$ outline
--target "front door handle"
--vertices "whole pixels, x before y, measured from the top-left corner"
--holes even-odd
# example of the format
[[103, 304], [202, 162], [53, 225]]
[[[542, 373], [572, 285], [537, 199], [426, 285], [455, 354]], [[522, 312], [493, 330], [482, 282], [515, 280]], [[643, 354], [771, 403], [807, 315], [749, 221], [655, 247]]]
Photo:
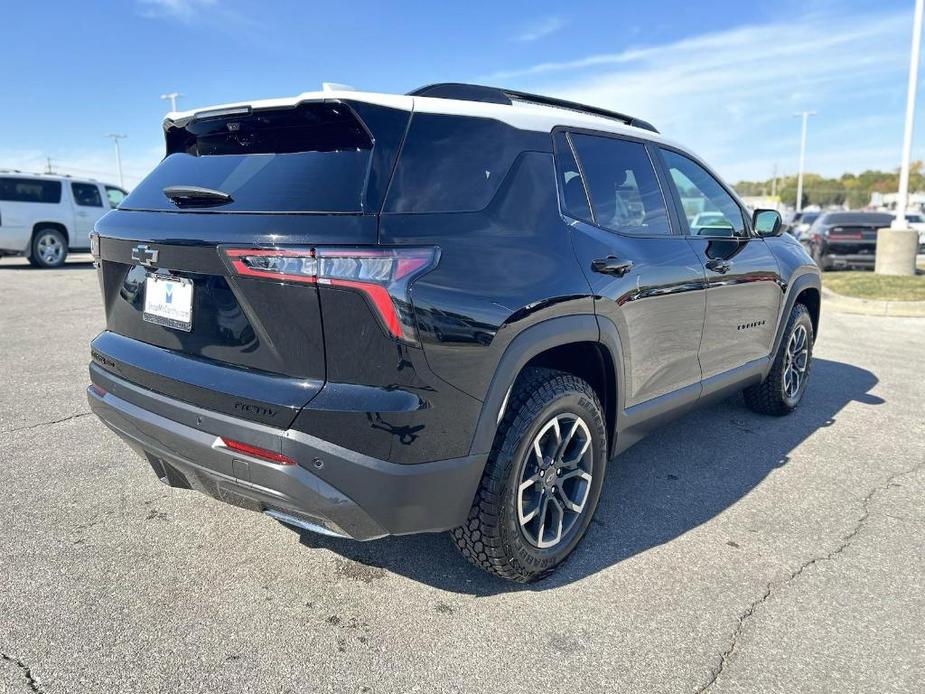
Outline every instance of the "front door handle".
[[722, 258], [715, 258], [707, 261], [705, 264], [706, 268], [717, 273], [724, 274], [730, 270], [732, 266], [732, 263]]
[[608, 274], [622, 277], [633, 268], [633, 262], [629, 260], [621, 259], [614, 256], [609, 256], [593, 260], [591, 264], [592, 271], [603, 274]]

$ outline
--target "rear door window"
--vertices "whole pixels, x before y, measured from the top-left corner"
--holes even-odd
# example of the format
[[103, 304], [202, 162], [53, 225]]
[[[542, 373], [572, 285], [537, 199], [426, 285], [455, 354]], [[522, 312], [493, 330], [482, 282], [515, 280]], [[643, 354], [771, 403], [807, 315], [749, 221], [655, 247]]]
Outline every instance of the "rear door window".
[[562, 207], [564, 211], [577, 219], [593, 223], [586, 190], [568, 137], [564, 131], [560, 131], [555, 134], [555, 151]]
[[571, 132], [569, 137], [580, 162], [588, 189], [595, 225], [623, 234], [645, 236], [662, 236], [671, 234], [665, 200], [654, 168], [644, 144], [622, 139]]
[[103, 207], [102, 199], [97, 185], [72, 182], [71, 187], [75, 202], [78, 206], [91, 207]]
[[124, 209], [178, 210], [177, 206], [164, 195], [164, 188], [173, 186], [206, 188], [228, 194], [232, 199], [230, 203], [208, 208], [210, 212], [363, 212], [363, 200], [373, 144], [371, 137], [350, 108], [342, 103], [305, 103], [294, 108], [253, 111], [195, 120], [183, 127], [171, 127], [167, 133], [168, 155], [158, 166], [119, 206]]
[[60, 181], [45, 180], [25, 178], [0, 177], [0, 201], [56, 204], [61, 201], [62, 186]]

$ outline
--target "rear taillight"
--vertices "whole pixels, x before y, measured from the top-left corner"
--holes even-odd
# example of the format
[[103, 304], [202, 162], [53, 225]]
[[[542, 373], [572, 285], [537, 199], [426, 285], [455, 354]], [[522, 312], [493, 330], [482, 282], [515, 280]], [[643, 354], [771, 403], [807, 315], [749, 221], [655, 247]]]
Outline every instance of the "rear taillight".
[[389, 336], [409, 342], [416, 342], [414, 319], [411, 309], [410, 286], [414, 280], [435, 267], [439, 259], [439, 249], [435, 247], [389, 248], [354, 248], [332, 247], [298, 248], [235, 248], [223, 247], [222, 250], [231, 269], [239, 276], [257, 278], [289, 283], [306, 283], [349, 288], [364, 293]]
[[95, 261], [98, 261], [100, 258], [100, 238], [98, 233], [94, 231], [90, 233], [89, 237], [90, 245], [90, 251]]
[[847, 230], [839, 227], [828, 229], [828, 237], [832, 238], [850, 240], [863, 240], [863, 233], [860, 231]]

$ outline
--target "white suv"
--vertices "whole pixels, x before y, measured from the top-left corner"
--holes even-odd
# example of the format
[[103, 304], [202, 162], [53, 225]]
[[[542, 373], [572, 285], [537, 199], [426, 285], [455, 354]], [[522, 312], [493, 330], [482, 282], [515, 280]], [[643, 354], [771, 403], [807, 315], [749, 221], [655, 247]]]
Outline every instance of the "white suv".
[[31, 174], [0, 170], [0, 257], [8, 255], [25, 255], [33, 265], [40, 267], [57, 267], [63, 265], [69, 251], [87, 251], [90, 246], [89, 235], [98, 219], [121, 202], [128, 193], [117, 186], [63, 176]]

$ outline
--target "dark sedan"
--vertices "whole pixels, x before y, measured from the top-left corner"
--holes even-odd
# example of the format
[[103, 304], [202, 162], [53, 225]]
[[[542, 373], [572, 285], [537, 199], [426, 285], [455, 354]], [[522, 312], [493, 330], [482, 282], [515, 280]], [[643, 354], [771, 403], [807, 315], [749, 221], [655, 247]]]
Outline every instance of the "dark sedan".
[[873, 268], [875, 264], [877, 229], [890, 226], [893, 217], [890, 213], [868, 212], [830, 212], [821, 214], [812, 225], [804, 242], [813, 258], [821, 270], [852, 268]]

